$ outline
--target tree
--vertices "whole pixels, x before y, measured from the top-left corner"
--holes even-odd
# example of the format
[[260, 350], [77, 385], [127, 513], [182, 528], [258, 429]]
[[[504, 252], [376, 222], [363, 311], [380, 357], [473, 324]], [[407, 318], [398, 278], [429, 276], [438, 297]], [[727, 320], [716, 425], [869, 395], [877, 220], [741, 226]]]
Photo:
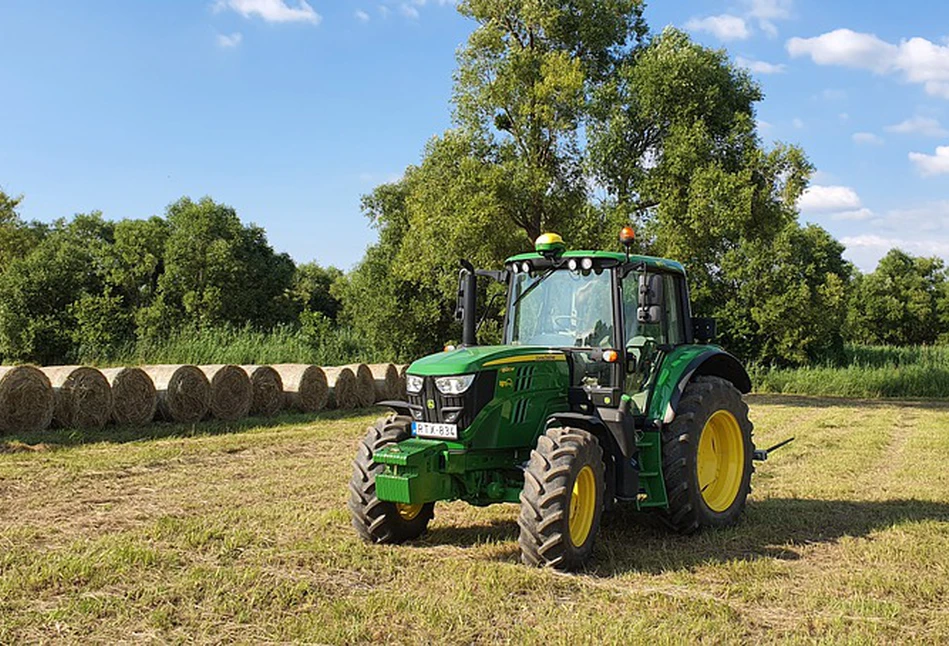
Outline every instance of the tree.
[[[642, 3], [632, 0], [465, 0], [458, 10], [478, 23], [460, 55], [453, 98], [455, 127], [430, 141], [420, 162], [395, 186], [381, 187], [366, 201], [367, 213], [380, 232], [380, 240], [350, 279], [346, 305], [349, 320], [380, 339], [403, 338], [410, 356], [430, 351], [459, 334], [452, 318], [458, 258], [466, 257], [482, 267], [497, 268], [506, 256], [529, 249], [541, 231], [557, 231], [575, 248], [614, 247], [618, 228], [632, 221], [638, 225], [638, 250], [677, 258], [688, 266], [697, 311], [723, 317], [723, 328], [741, 323], [733, 316], [721, 316], [720, 303], [742, 299], [722, 272], [728, 254], [744, 245], [746, 252], [772, 244], [797, 217], [795, 205], [812, 170], [800, 149], [784, 146], [764, 151], [755, 131], [754, 105], [763, 95], [747, 73], [734, 67], [725, 52], [706, 49], [673, 28], [651, 38], [642, 17]], [[754, 359], [758, 348], [777, 340], [761, 336], [770, 328], [755, 325], [757, 337], [743, 345]]]
[[201, 327], [250, 324], [265, 327], [287, 320], [291, 310], [287, 296], [295, 267], [288, 255], [275, 253], [267, 242], [264, 230], [254, 225], [243, 225], [233, 208], [217, 203], [206, 197], [197, 202], [185, 197], [170, 205], [166, 213], [168, 232], [163, 255], [164, 270], [159, 277], [157, 298], [139, 316], [143, 334], [149, 335], [162, 334], [185, 325]]
[[[59, 363], [76, 357], [74, 332], [77, 328], [76, 304], [87, 298], [105, 293], [105, 266], [106, 250], [113, 240], [113, 226], [97, 213], [78, 215], [71, 221], [56, 220], [48, 235], [25, 256], [15, 259], [0, 276], [0, 354], [7, 360], [27, 360], [45, 363]], [[117, 319], [111, 319], [111, 323], [118, 326], [123, 324]]]
[[934, 344], [947, 329], [944, 317], [947, 300], [947, 276], [944, 263], [940, 258], [915, 257], [898, 249], [892, 249], [879, 262], [874, 272], [862, 276], [857, 280], [851, 297], [847, 320], [847, 337], [855, 343], [905, 345]]
[[35, 222], [28, 224], [22, 221], [17, 210], [22, 200], [22, 196], [12, 197], [0, 190], [0, 272], [5, 271], [13, 261], [24, 257], [42, 240], [48, 230], [46, 226]]
[[725, 346], [739, 355], [775, 365], [801, 365], [837, 359], [844, 349], [842, 331], [847, 311], [847, 290], [853, 269], [842, 257], [843, 246], [822, 228], [812, 225], [803, 227], [791, 222], [772, 240], [749, 240], [724, 255], [719, 280], [722, 286], [723, 303], [716, 310]]
[[340, 300], [333, 294], [333, 285], [343, 277], [343, 272], [333, 266], [325, 268], [314, 262], [298, 265], [295, 270], [291, 291], [291, 298], [300, 312], [307, 312], [320, 313], [329, 320], [335, 321], [341, 308]]

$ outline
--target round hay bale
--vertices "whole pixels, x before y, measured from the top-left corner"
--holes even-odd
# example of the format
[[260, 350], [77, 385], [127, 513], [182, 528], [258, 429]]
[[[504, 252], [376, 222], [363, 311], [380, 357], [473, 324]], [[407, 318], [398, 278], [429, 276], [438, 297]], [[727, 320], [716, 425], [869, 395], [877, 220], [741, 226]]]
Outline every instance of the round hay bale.
[[409, 364], [396, 365], [399, 372], [400, 383], [399, 386], [399, 398], [404, 400], [407, 398], [406, 383], [406, 376]]
[[132, 367], [121, 367], [100, 370], [111, 385], [113, 402], [112, 419], [117, 425], [145, 426], [153, 421], [158, 403], [158, 397], [154, 383], [147, 373], [140, 368]]
[[375, 364], [368, 366], [371, 372], [374, 380], [376, 402], [391, 399], [398, 399], [400, 395], [401, 380], [398, 369], [394, 364]]
[[53, 422], [56, 426], [67, 428], [103, 428], [112, 416], [113, 397], [110, 383], [98, 369], [81, 366], [57, 366], [40, 368], [49, 379], [55, 395]]
[[286, 406], [299, 411], [309, 413], [321, 411], [327, 406], [329, 395], [329, 387], [326, 374], [319, 366], [304, 364], [279, 364], [270, 366], [278, 372], [283, 384]]
[[253, 401], [253, 387], [247, 374], [241, 367], [234, 365], [212, 365], [199, 367], [210, 381], [211, 393], [209, 413], [215, 418], [224, 421], [235, 421], [247, 416]]
[[247, 365], [242, 367], [248, 375], [251, 381], [253, 392], [253, 398], [250, 411], [251, 415], [266, 416], [272, 416], [278, 413], [284, 406], [284, 399], [283, 382], [278, 371], [270, 366], [263, 366]]
[[38, 368], [31, 366], [0, 367], [0, 433], [41, 431], [49, 426], [53, 416], [55, 404], [55, 397], [49, 378]]
[[202, 370], [192, 365], [157, 365], [141, 367], [152, 379], [158, 395], [158, 416], [163, 420], [181, 423], [195, 423], [205, 418], [210, 408], [210, 383]]
[[356, 376], [352, 369], [348, 367], [330, 367], [324, 369], [328, 382], [330, 394], [330, 400], [332, 407], [345, 410], [358, 408], [360, 404], [360, 396], [358, 392], [358, 384]]
[[354, 374], [356, 378], [356, 395], [358, 402], [358, 407], [370, 407], [377, 401], [376, 396], [376, 389], [374, 377], [372, 372], [368, 365], [364, 364], [354, 364], [347, 366]]

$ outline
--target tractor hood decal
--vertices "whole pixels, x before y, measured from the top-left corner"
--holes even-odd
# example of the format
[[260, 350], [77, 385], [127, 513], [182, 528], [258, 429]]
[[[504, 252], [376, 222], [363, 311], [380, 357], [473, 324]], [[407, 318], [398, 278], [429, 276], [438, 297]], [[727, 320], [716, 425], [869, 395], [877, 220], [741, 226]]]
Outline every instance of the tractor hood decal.
[[464, 348], [427, 356], [411, 364], [407, 372], [414, 375], [425, 376], [445, 376], [476, 373], [481, 370], [519, 363], [550, 361], [566, 361], [565, 352], [545, 347], [504, 345], [506, 346], [479, 346]]

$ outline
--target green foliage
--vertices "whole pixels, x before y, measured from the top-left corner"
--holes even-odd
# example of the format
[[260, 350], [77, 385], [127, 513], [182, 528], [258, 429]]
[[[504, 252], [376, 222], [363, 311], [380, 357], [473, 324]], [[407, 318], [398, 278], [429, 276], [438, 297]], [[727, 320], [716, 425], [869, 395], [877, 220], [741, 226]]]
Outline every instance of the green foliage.
[[716, 277], [718, 295], [721, 305], [715, 308], [723, 332], [721, 341], [734, 353], [769, 364], [801, 365], [838, 356], [843, 350], [842, 328], [846, 311], [846, 290], [853, 269], [842, 257], [843, 247], [824, 230], [814, 225], [802, 227], [792, 222], [772, 241], [751, 240], [724, 254], [720, 274]]
[[857, 343], [905, 345], [932, 344], [949, 331], [949, 320], [946, 315], [949, 304], [949, 286], [944, 263], [941, 259], [914, 257], [894, 248], [879, 263], [875, 271], [858, 278], [852, 291], [847, 322], [848, 337]]

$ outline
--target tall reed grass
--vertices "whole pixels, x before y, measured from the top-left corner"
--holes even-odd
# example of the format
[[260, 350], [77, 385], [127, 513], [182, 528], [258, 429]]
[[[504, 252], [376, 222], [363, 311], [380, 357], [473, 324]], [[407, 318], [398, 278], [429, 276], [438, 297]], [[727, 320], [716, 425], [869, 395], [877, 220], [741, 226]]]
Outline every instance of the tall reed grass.
[[755, 390], [759, 392], [866, 398], [949, 398], [949, 346], [894, 347], [890, 346], [847, 346], [841, 360], [823, 365], [793, 369], [779, 369], [757, 366], [750, 370]]
[[269, 331], [261, 331], [249, 327], [241, 328], [225, 327], [178, 331], [161, 340], [141, 340], [110, 351], [88, 352], [81, 358], [82, 362], [101, 366], [120, 365], [191, 363], [198, 364], [215, 364], [222, 363], [245, 364], [308, 363], [319, 365], [337, 365], [355, 362], [369, 362], [389, 360], [379, 356], [377, 351], [361, 342], [349, 328], [333, 328], [317, 336], [291, 326], [281, 326]]

